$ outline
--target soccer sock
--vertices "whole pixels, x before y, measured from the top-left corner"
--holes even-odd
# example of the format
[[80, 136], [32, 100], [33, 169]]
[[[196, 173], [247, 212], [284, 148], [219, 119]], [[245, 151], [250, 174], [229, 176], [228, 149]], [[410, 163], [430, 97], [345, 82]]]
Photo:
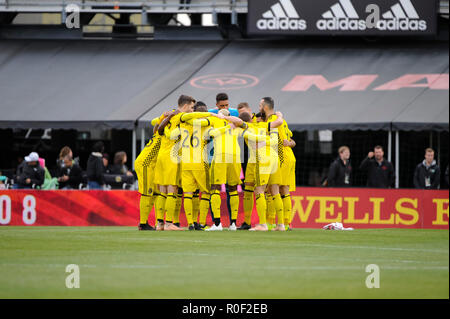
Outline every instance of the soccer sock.
[[193, 223], [193, 195], [185, 195], [184, 198], [184, 205], [186, 217], [188, 225], [192, 225]]
[[141, 194], [140, 203], [140, 224], [146, 224], [148, 220], [148, 217], [150, 213], [153, 203], [152, 196], [144, 195]]
[[272, 225], [275, 224], [275, 209], [272, 195], [268, 194], [267, 195], [266, 199], [267, 203], [267, 222]]
[[235, 223], [236, 223], [237, 218], [239, 209], [240, 200], [239, 195], [237, 191], [236, 191], [228, 193], [230, 194], [231, 218], [231, 220], [230, 224]]
[[256, 205], [259, 218], [259, 224], [266, 224], [266, 217], [267, 203], [264, 194], [258, 194], [256, 197]]
[[176, 205], [173, 217], [173, 221], [175, 224], [179, 224], [180, 220], [180, 213], [182, 204], [183, 194], [179, 192], [178, 191], [178, 195], [176, 197]]
[[202, 193], [202, 195], [200, 205], [200, 212], [199, 223], [202, 225], [206, 225], [206, 220], [210, 205], [210, 195], [207, 193]]
[[172, 223], [174, 214], [175, 214], [177, 197], [172, 193], [168, 193], [167, 196], [165, 208], [166, 208], [166, 222], [168, 223]]
[[216, 190], [215, 189], [212, 193], [210, 201], [211, 201], [211, 208], [214, 220], [215, 225], [217, 226], [220, 224], [221, 208], [221, 200], [220, 191]]
[[155, 207], [156, 211], [157, 219], [159, 222], [164, 222], [165, 205], [166, 201], [167, 195], [163, 194], [159, 194], [158, 198], [157, 198]]
[[289, 193], [288, 195], [282, 196], [283, 201], [284, 213], [284, 221], [285, 225], [290, 225], [291, 221], [292, 211], [292, 203], [291, 198]]
[[273, 201], [278, 221], [277, 223], [279, 224], [283, 224], [284, 222], [284, 214], [283, 201], [280, 194], [276, 194], [278, 195], [273, 196]]
[[245, 186], [244, 193], [244, 201], [243, 206], [244, 204], [244, 221], [247, 225], [251, 225], [251, 219], [254, 206], [254, 199], [253, 197], [254, 187], [249, 186]]
[[193, 221], [196, 222], [198, 221], [199, 213], [200, 202], [199, 193], [194, 193], [193, 198]]

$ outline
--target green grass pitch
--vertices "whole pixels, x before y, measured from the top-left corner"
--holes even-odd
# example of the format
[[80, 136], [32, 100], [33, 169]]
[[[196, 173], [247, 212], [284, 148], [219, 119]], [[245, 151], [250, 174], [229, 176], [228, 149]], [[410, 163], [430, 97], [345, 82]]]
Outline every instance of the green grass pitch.
[[[139, 232], [136, 227], [13, 227], [0, 227], [0, 298], [181, 298], [185, 299], [208, 298], [274, 298], [278, 299], [333, 298], [449, 298], [449, 230], [438, 230], [372, 229], [348, 231], [327, 231], [319, 229], [301, 229], [286, 233], [216, 232]], [[67, 264], [78, 264], [80, 271], [80, 289], [66, 289]], [[366, 267], [370, 264], [377, 264], [380, 270], [380, 288], [366, 288]]]

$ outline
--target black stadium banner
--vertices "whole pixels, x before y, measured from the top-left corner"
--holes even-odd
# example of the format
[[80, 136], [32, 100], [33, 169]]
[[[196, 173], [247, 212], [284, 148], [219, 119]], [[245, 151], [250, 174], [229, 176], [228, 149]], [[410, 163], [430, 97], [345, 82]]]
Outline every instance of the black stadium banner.
[[250, 35], [265, 34], [318, 35], [334, 34], [339, 35], [434, 35], [437, 31], [437, 18], [438, 0], [310, 0], [248, 0], [248, 21], [247, 30]]

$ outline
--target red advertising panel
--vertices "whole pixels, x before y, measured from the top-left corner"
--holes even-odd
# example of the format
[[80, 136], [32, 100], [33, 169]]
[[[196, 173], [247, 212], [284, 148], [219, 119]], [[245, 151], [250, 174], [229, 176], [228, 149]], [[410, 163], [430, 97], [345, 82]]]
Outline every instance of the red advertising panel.
[[[292, 193], [293, 217], [292, 228], [320, 228], [332, 222], [341, 222], [346, 227], [361, 228], [414, 228], [449, 229], [449, 191], [395, 190], [363, 189], [299, 188]], [[49, 191], [27, 190], [0, 191], [0, 225], [68, 226], [137, 226], [139, 219], [139, 193], [131, 191]], [[229, 220], [226, 203], [226, 195], [222, 193], [222, 218], [224, 226], [229, 226]], [[187, 226], [183, 210], [180, 217], [181, 226]], [[242, 197], [238, 225], [243, 221]], [[253, 225], [259, 221], [255, 210], [252, 219]], [[152, 211], [149, 218], [151, 225], [156, 219]], [[211, 218], [208, 214], [207, 222], [211, 223]]]

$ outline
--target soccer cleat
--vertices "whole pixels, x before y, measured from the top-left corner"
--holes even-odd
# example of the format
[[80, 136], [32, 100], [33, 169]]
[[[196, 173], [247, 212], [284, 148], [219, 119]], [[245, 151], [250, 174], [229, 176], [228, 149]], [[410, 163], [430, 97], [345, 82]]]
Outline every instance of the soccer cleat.
[[270, 231], [274, 229], [275, 227], [276, 229], [276, 225], [274, 224], [269, 224], [268, 227], [269, 232]]
[[251, 229], [251, 225], [249, 225], [244, 222], [239, 228], [236, 229], [239, 230], [247, 230]]
[[286, 231], [292, 231], [292, 229], [290, 225], [286, 225], [286, 227], [285, 225]]
[[203, 231], [205, 227], [206, 226], [201, 225], [197, 223], [194, 223], [194, 226], [195, 230], [199, 231]]
[[210, 227], [210, 228], [204, 230], [207, 231], [222, 231], [223, 229], [222, 225], [220, 222], [219, 226], [216, 226], [215, 224]]
[[147, 223], [145, 224], [139, 224], [138, 229], [142, 231], [143, 230], [151, 231], [155, 231], [155, 228], [154, 228]]
[[196, 229], [194, 225], [189, 225], [188, 230], [191, 231], [195, 231]]
[[267, 224], [257, 224], [255, 227], [250, 229], [249, 231], [268, 231], [268, 227]]
[[272, 229], [272, 231], [284, 231], [282, 232], [286, 231], [284, 224], [278, 224], [277, 226]]
[[157, 231], [164, 231], [164, 226], [165, 228], [164, 222], [158, 222], [156, 228]]
[[228, 230], [231, 231], [236, 231], [237, 229], [236, 225], [237, 224], [233, 223], [229, 226]]
[[183, 229], [179, 227], [178, 227], [172, 223], [166, 223], [164, 227], [164, 231], [183, 231]]

